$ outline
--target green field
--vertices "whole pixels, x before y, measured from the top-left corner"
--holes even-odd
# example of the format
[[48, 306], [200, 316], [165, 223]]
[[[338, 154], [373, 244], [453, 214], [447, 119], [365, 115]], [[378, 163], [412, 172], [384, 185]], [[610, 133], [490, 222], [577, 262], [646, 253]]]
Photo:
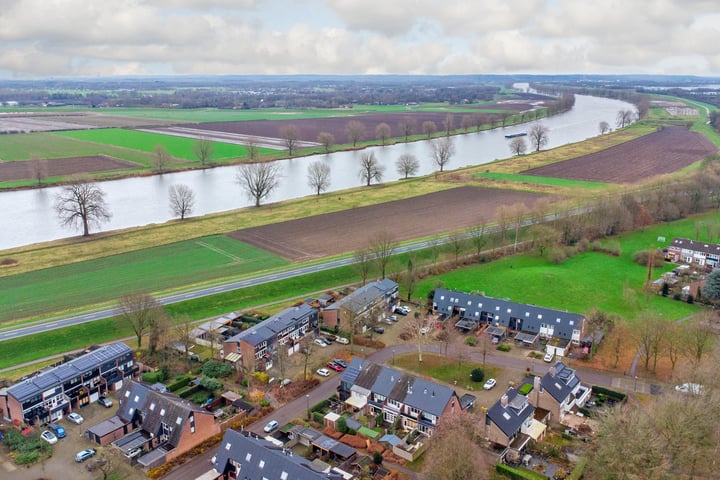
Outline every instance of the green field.
[[6, 277], [0, 279], [0, 323], [73, 309], [114, 300], [125, 294], [136, 292], [156, 292], [216, 279], [245, 274], [288, 264], [286, 260], [225, 236], [210, 236], [98, 259]]
[[[112, 128], [110, 129], [100, 129], [57, 132], [56, 135], [99, 144], [115, 146], [152, 153], [157, 145], [163, 145], [172, 156], [196, 162], [196, 157], [193, 151], [194, 146], [198, 143], [196, 139], [131, 130]], [[210, 161], [215, 161], [246, 156], [247, 150], [245, 146], [217, 142], [213, 142], [214, 152]], [[274, 150], [262, 148], [257, 149], [262, 154], [274, 152]]]
[[0, 135], [0, 155], [1, 161], [12, 161], [27, 160], [34, 156], [38, 158], [60, 158], [82, 156], [107, 155], [137, 163], [141, 165], [148, 165], [151, 161], [147, 153], [136, 150], [130, 150], [116, 146], [80, 141], [67, 136], [48, 133], [31, 133], [26, 134]]
[[485, 178], [504, 181], [554, 186], [563, 187], [589, 189], [601, 189], [607, 186], [605, 183], [547, 177], [541, 177], [529, 175], [507, 173], [489, 172], [484, 172], [473, 175], [476, 178]]

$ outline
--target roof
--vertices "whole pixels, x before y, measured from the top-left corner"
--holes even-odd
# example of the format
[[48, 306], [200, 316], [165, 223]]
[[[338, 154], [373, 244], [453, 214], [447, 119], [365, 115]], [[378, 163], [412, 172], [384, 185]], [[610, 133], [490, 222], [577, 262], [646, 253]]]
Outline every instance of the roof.
[[529, 333], [539, 333], [542, 325], [554, 325], [553, 337], [572, 339], [573, 330], [581, 330], [585, 319], [583, 315], [501, 299], [438, 288], [435, 292], [433, 302], [438, 312], [446, 314], [452, 314], [457, 310], [462, 318], [480, 320], [483, 312], [493, 314], [493, 324], [509, 327], [511, 318], [521, 321], [521, 328], [516, 329]]
[[542, 389], [548, 392], [558, 403], [562, 403], [572, 392], [580, 382], [574, 370], [568, 367], [561, 362], [557, 362], [542, 378], [540, 384]]
[[465, 410], [473, 406], [476, 399], [476, 396], [471, 394], [466, 393], [460, 397], [460, 405], [461, 409]]
[[[498, 401], [489, 408], [486, 415], [494, 423], [502, 430], [505, 435], [509, 437], [518, 432], [524, 422], [533, 416], [534, 408], [530, 403], [525, 395], [520, 394], [518, 390], [511, 387], [507, 391]], [[507, 397], [507, 404], [503, 406], [503, 398]]]
[[281, 332], [290, 327], [294, 326], [296, 322], [317, 312], [314, 308], [304, 303], [297, 306], [290, 307], [245, 330], [227, 339], [226, 342], [236, 343], [242, 340], [254, 346], [273, 338]]
[[121, 428], [129, 422], [124, 421], [116, 415], [112, 417], [99, 423], [94, 425], [87, 429], [87, 433], [88, 432], [99, 437], [102, 437], [117, 430]]
[[118, 396], [120, 403], [117, 415], [125, 421], [131, 422], [134, 416], [142, 414], [142, 430], [157, 436], [161, 429], [161, 423], [169, 426], [172, 430], [167, 441], [173, 446], [177, 446], [181, 437], [185, 423], [191, 415], [212, 415], [212, 414], [171, 393], [162, 393], [152, 390], [148, 385], [130, 380], [126, 382]]
[[329, 306], [324, 310], [339, 310], [343, 308], [357, 314], [361, 313], [370, 305], [374, 304], [380, 299], [397, 291], [398, 287], [397, 283], [389, 279], [384, 279], [380, 281], [371, 282], [357, 289], [350, 294]]
[[324, 474], [312, 470], [309, 461], [269, 442], [263, 439], [244, 435], [239, 432], [229, 429], [225, 433], [215, 457], [214, 468], [219, 474], [225, 473], [230, 467], [230, 461], [239, 464], [242, 478], [277, 480], [322, 480], [343, 478], [335, 474]]
[[[349, 379], [355, 376], [353, 384], [366, 388], [372, 392], [439, 417], [443, 414], [447, 405], [456, 394], [451, 388], [381, 365], [354, 358], [343, 376], [341, 381], [349, 383]], [[352, 367], [358, 372], [350, 371]]]
[[105, 365], [107, 368], [101, 369], [101, 374], [110, 369], [109, 363], [113, 363], [117, 360], [127, 356], [132, 357], [134, 351], [124, 343], [119, 342], [114, 344], [103, 346], [31, 378], [15, 384], [7, 389], [7, 393], [21, 402], [42, 393], [63, 383]]
[[710, 243], [702, 242], [697, 242], [690, 239], [684, 238], [676, 238], [670, 243], [669, 247], [673, 247], [677, 248], [690, 250], [707, 254], [718, 255], [720, 256], [720, 245]]

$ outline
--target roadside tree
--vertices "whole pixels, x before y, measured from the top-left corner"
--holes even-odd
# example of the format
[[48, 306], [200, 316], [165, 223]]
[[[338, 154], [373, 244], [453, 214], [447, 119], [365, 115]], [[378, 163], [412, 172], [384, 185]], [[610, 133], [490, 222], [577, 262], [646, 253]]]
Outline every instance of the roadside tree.
[[119, 316], [120, 320], [128, 324], [132, 329], [136, 336], [138, 349], [142, 344], [142, 339], [143, 335], [151, 330], [162, 314], [162, 305], [154, 298], [146, 293], [138, 293], [126, 295], [121, 297], [118, 305], [120, 312]]
[[419, 162], [413, 154], [405, 153], [400, 156], [396, 162], [396, 166], [397, 172], [401, 175], [406, 179], [410, 176], [414, 176], [419, 170]]
[[448, 235], [446, 244], [448, 248], [454, 257], [454, 264], [456, 268], [459, 263], [459, 259], [465, 249], [467, 242], [467, 238], [462, 232], [455, 231]]
[[432, 159], [439, 168], [440, 172], [443, 172], [445, 166], [449, 163], [451, 158], [455, 154], [455, 149], [453, 141], [450, 137], [444, 137], [433, 141], [431, 145], [432, 155]]
[[174, 184], [169, 189], [169, 196], [170, 208], [172, 215], [179, 216], [181, 220], [183, 220], [192, 213], [195, 203], [195, 198], [193, 190], [188, 186], [184, 184]]
[[311, 163], [308, 167], [308, 171], [307, 176], [308, 184], [316, 193], [318, 195], [329, 188], [330, 184], [330, 176], [331, 170], [329, 165], [320, 160]]
[[375, 130], [376, 138], [380, 140], [383, 146], [385, 146], [387, 140], [391, 135], [391, 128], [388, 124], [383, 122], [377, 125]]
[[476, 256], [479, 260], [483, 249], [487, 243], [487, 223], [484, 218], [480, 218], [477, 223], [468, 229], [467, 236], [474, 248]]
[[424, 315], [418, 311], [414, 311], [412, 318], [405, 321], [404, 337], [409, 339], [416, 347], [418, 355], [418, 362], [423, 362], [423, 354], [426, 346], [433, 341], [434, 328], [431, 317]]
[[247, 141], [246, 146], [245, 144], [247, 158], [250, 163], [254, 163], [258, 161], [259, 157], [259, 150], [257, 144], [257, 138], [253, 137], [249, 137]]
[[80, 179], [76, 179], [71, 183], [63, 187], [61, 191], [56, 195], [54, 207], [62, 225], [66, 227], [81, 228], [85, 237], [90, 235], [90, 226], [99, 227], [102, 222], [109, 222], [111, 215], [105, 201], [105, 194], [96, 184]]
[[245, 191], [249, 198], [254, 199], [256, 207], [259, 207], [262, 200], [269, 196], [279, 185], [280, 167], [272, 163], [256, 163], [240, 166], [236, 176], [236, 180], [240, 187]]
[[538, 151], [548, 143], [549, 139], [549, 128], [539, 123], [533, 124], [528, 133], [529, 138], [532, 145], [536, 152]]
[[366, 284], [373, 261], [373, 255], [371, 249], [366, 247], [361, 249], [354, 252], [353, 257], [355, 267], [358, 271], [361, 277], [363, 287]]
[[214, 146], [212, 142], [205, 138], [201, 138], [196, 141], [193, 147], [193, 152], [195, 156], [198, 160], [202, 166], [205, 166], [210, 160], [214, 152]]
[[371, 186], [372, 181], [381, 182], [383, 177], [384, 166], [379, 163], [373, 152], [363, 152], [360, 157], [360, 170], [359, 175], [361, 180], [366, 183], [366, 186]]
[[419, 278], [419, 274], [417, 266], [417, 260], [415, 254], [411, 253], [408, 257], [408, 260], [405, 272], [403, 272], [401, 279], [406, 292], [406, 301], [411, 301], [412, 296], [416, 289]]
[[464, 411], [449, 415], [444, 415], [430, 438], [426, 456], [424, 473], [427, 480], [486, 480], [491, 478], [490, 466], [486, 460], [486, 455], [481, 445], [482, 433], [479, 426], [484, 423], [481, 419], [470, 413]]
[[397, 247], [397, 243], [389, 232], [385, 231], [380, 231], [371, 237], [370, 242], [370, 247], [374, 260], [377, 264], [381, 273], [381, 278], [384, 279], [386, 275], [386, 269], [390, 258], [394, 253]]
[[461, 118], [461, 122], [460, 126], [466, 134], [469, 130], [473, 125], [473, 120], [471, 115], [463, 115]]

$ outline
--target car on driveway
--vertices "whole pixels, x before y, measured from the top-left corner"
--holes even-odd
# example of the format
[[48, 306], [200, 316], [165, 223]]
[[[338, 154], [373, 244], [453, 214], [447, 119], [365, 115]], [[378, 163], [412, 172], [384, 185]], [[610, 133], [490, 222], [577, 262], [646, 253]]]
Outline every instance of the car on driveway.
[[328, 346], [328, 345], [324, 340], [320, 338], [317, 338], [313, 340], [315, 344], [320, 346], [323, 347], [323, 348]]
[[347, 363], [343, 360], [338, 358], [334, 358], [336, 359], [331, 360], [335, 363], [339, 365], [343, 368], [347, 368]]
[[330, 371], [326, 368], [321, 368], [317, 370], [316, 373], [321, 376], [326, 377], [330, 375]]
[[383, 334], [385, 330], [383, 327], [379, 326], [376, 326], [372, 328], [374, 332], [379, 334]]
[[84, 419], [81, 415], [75, 412], [71, 412], [66, 416], [69, 422], [70, 421], [71, 422], [79, 425], [79, 424], [83, 423]]
[[263, 427], [264, 432], [269, 433], [273, 431], [278, 428], [279, 423], [275, 420], [272, 420], [266, 424], [264, 428]]
[[86, 449], [78, 452], [75, 457], [75, 461], [79, 463], [84, 461], [90, 458], [95, 455], [96, 451], [95, 449]]
[[496, 379], [492, 378], [490, 378], [484, 383], [483, 388], [485, 390], [490, 390], [496, 386]]
[[343, 369], [343, 367], [336, 363], [332, 361], [330, 361], [326, 363], [326, 365], [327, 367], [338, 372], [342, 371]]
[[403, 305], [399, 306], [396, 306], [394, 310], [396, 314], [397, 313], [403, 315], [408, 315], [410, 311], [410, 309], [406, 306], [401, 306]]
[[110, 408], [113, 406], [113, 402], [109, 398], [102, 396], [98, 398], [97, 403], [101, 405], [106, 408]]
[[335, 339], [338, 343], [345, 344], [345, 345], [349, 344], [349, 340], [346, 338], [338, 336], [336, 336]]
[[554, 353], [550, 352], [546, 352], [543, 358], [543, 361], [547, 363], [551, 363], [552, 362], [554, 357]]
[[46, 430], [41, 433], [41, 438], [48, 443], [52, 445], [58, 442], [58, 439], [56, 435], [49, 430]]

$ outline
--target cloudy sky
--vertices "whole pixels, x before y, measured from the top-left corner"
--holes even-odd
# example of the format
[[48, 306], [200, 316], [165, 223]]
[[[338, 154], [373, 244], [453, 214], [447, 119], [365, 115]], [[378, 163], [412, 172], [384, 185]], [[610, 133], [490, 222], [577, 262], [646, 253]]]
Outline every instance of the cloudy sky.
[[720, 75], [720, 8], [716, 0], [4, 0], [0, 1], [0, 78], [166, 74], [415, 74], [528, 73], [639, 73]]

